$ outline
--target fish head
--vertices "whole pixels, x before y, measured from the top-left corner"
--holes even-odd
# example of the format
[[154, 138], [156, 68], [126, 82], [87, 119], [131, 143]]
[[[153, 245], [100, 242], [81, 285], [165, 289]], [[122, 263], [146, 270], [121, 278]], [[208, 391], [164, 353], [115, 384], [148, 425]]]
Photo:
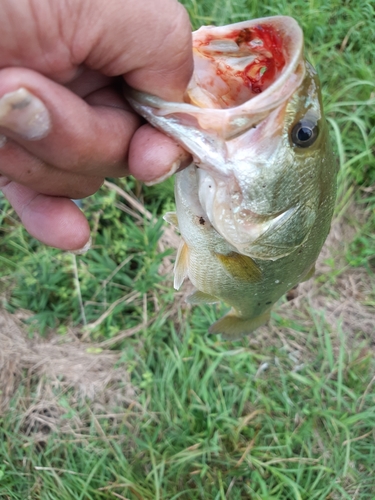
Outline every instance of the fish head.
[[192, 154], [196, 168], [199, 203], [211, 224], [222, 237], [240, 253], [254, 258], [275, 260], [289, 254], [303, 244], [316, 220], [319, 209], [330, 194], [329, 187], [335, 174], [327, 130], [322, 108], [320, 88], [316, 72], [303, 56], [303, 34], [297, 22], [291, 17], [277, 16], [220, 27], [202, 27], [193, 34], [194, 74], [188, 87], [184, 103], [167, 103], [153, 96], [147, 96], [135, 91], [129, 96], [135, 108], [155, 126], [174, 138]]
[[308, 62], [304, 61], [304, 73], [302, 81], [291, 95], [248, 129], [235, 136], [225, 140], [220, 171], [214, 171], [207, 162], [199, 165], [197, 172], [200, 202], [212, 225], [238, 252], [255, 258], [275, 260], [289, 254], [304, 243], [317, 217], [319, 210], [332, 194], [336, 170], [327, 127], [323, 112], [319, 80], [315, 71]]

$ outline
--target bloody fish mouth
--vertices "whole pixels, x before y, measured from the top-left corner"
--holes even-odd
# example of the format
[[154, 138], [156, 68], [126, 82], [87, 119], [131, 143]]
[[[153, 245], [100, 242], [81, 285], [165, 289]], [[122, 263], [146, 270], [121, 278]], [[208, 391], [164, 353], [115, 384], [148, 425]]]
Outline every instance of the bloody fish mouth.
[[[186, 91], [184, 103], [170, 103], [156, 97], [131, 89], [126, 92], [131, 103], [136, 109], [139, 103], [142, 107], [142, 112], [155, 126], [159, 126], [164, 117], [198, 130], [225, 141], [232, 138], [257, 125], [274, 110], [286, 102], [300, 85], [306, 72], [303, 55], [303, 33], [295, 19], [283, 16], [238, 23], [230, 26], [215, 27], [211, 26], [203, 27], [193, 34], [194, 73]], [[185, 144], [186, 149], [190, 151], [190, 144]], [[173, 131], [165, 130], [170, 135], [174, 135]]]
[[[195, 116], [203, 129], [220, 132], [225, 140], [258, 123], [268, 114], [288, 99], [300, 84], [305, 74], [305, 69], [302, 55], [303, 51], [303, 34], [297, 23], [291, 18], [278, 16], [271, 19], [260, 19], [253, 22], [239, 23], [226, 27], [205, 27], [195, 33], [193, 47], [195, 69], [186, 94], [186, 102], [195, 107], [195, 112], [191, 109], [189, 114]], [[202, 120], [199, 115], [203, 107], [206, 117]]]
[[[227, 108], [239, 105], [251, 99], [264, 91], [276, 80], [283, 70], [288, 59], [287, 48], [278, 30], [270, 24], [258, 24], [253, 27], [233, 30], [219, 39], [212, 34], [208, 34], [204, 39], [196, 39], [193, 46], [197, 65], [205, 65], [205, 71], [198, 72], [195, 81], [202, 91], [210, 94], [211, 106], [215, 104], [221, 108]], [[194, 92], [191, 84], [187, 95], [190, 102], [199, 106], [199, 99], [194, 100]]]

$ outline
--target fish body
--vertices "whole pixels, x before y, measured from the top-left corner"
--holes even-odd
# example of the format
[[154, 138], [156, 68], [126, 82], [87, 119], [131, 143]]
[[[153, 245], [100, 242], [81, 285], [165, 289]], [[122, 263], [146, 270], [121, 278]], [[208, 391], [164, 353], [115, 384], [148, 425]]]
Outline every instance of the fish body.
[[187, 276], [197, 289], [187, 300], [192, 303], [211, 303], [223, 301], [233, 307], [230, 312], [211, 326], [210, 331], [232, 339], [248, 334], [268, 320], [271, 307], [284, 293], [313, 274], [315, 262], [329, 231], [335, 200], [337, 167], [331, 148], [327, 126], [323, 113], [319, 82], [316, 72], [303, 56], [303, 33], [295, 20], [289, 17], [277, 16], [220, 27], [203, 27], [193, 34], [193, 46], [195, 69], [184, 103], [169, 103], [134, 90], [129, 92], [129, 99], [134, 108], [156, 127], [175, 139], [193, 155], [193, 164], [175, 175], [176, 214], [167, 214], [166, 220], [179, 227], [182, 238], [175, 265], [175, 287], [179, 288]]

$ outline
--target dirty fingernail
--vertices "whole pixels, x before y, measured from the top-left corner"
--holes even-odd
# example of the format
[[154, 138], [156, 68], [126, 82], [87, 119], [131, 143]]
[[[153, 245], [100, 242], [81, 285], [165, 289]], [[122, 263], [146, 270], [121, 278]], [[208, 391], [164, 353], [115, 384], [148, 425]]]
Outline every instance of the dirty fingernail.
[[185, 168], [191, 164], [192, 160], [191, 156], [187, 153], [186, 152], [186, 156], [184, 156], [181, 160], [181, 158], [174, 162], [169, 170], [161, 176], [151, 181], [146, 181], [143, 183], [147, 186], [152, 186], [154, 185], [162, 182], [173, 175], [176, 172]]
[[82, 255], [88, 252], [90, 249], [92, 245], [92, 240], [91, 235], [87, 243], [80, 249], [70, 251], [70, 253], [72, 253], [76, 255]]
[[0, 99], [0, 126], [8, 129], [25, 139], [30, 140], [37, 140], [46, 136], [49, 132], [51, 128], [51, 122], [49, 113], [43, 102], [23, 87], [18, 90], [4, 94]]

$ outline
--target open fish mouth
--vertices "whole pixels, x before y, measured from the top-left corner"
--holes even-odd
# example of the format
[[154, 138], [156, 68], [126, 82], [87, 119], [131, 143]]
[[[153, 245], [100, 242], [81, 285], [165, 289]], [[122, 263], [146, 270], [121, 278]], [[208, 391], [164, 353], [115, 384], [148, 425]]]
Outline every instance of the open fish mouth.
[[282, 87], [290, 75], [295, 72], [302, 49], [302, 38], [298, 37], [300, 29], [293, 19], [277, 17], [270, 20], [256, 20], [253, 25], [241, 23], [224, 28], [208, 27], [197, 31], [193, 43], [193, 48], [195, 60], [195, 72], [187, 93], [191, 103], [201, 107], [208, 107], [225, 109], [240, 105], [264, 92], [272, 86], [267, 95], [274, 94], [278, 87]]
[[302, 82], [305, 72], [303, 56], [303, 33], [297, 22], [292, 18], [285, 16], [271, 17], [238, 23], [223, 27], [205, 26], [193, 33], [194, 73], [187, 90], [184, 103], [168, 103], [154, 96], [144, 94], [131, 89], [128, 93], [130, 98], [145, 106], [150, 106], [153, 110], [153, 114], [161, 117], [178, 114], [178, 120], [182, 123], [200, 128], [220, 135], [222, 139], [227, 140], [255, 126], [290, 97]]

